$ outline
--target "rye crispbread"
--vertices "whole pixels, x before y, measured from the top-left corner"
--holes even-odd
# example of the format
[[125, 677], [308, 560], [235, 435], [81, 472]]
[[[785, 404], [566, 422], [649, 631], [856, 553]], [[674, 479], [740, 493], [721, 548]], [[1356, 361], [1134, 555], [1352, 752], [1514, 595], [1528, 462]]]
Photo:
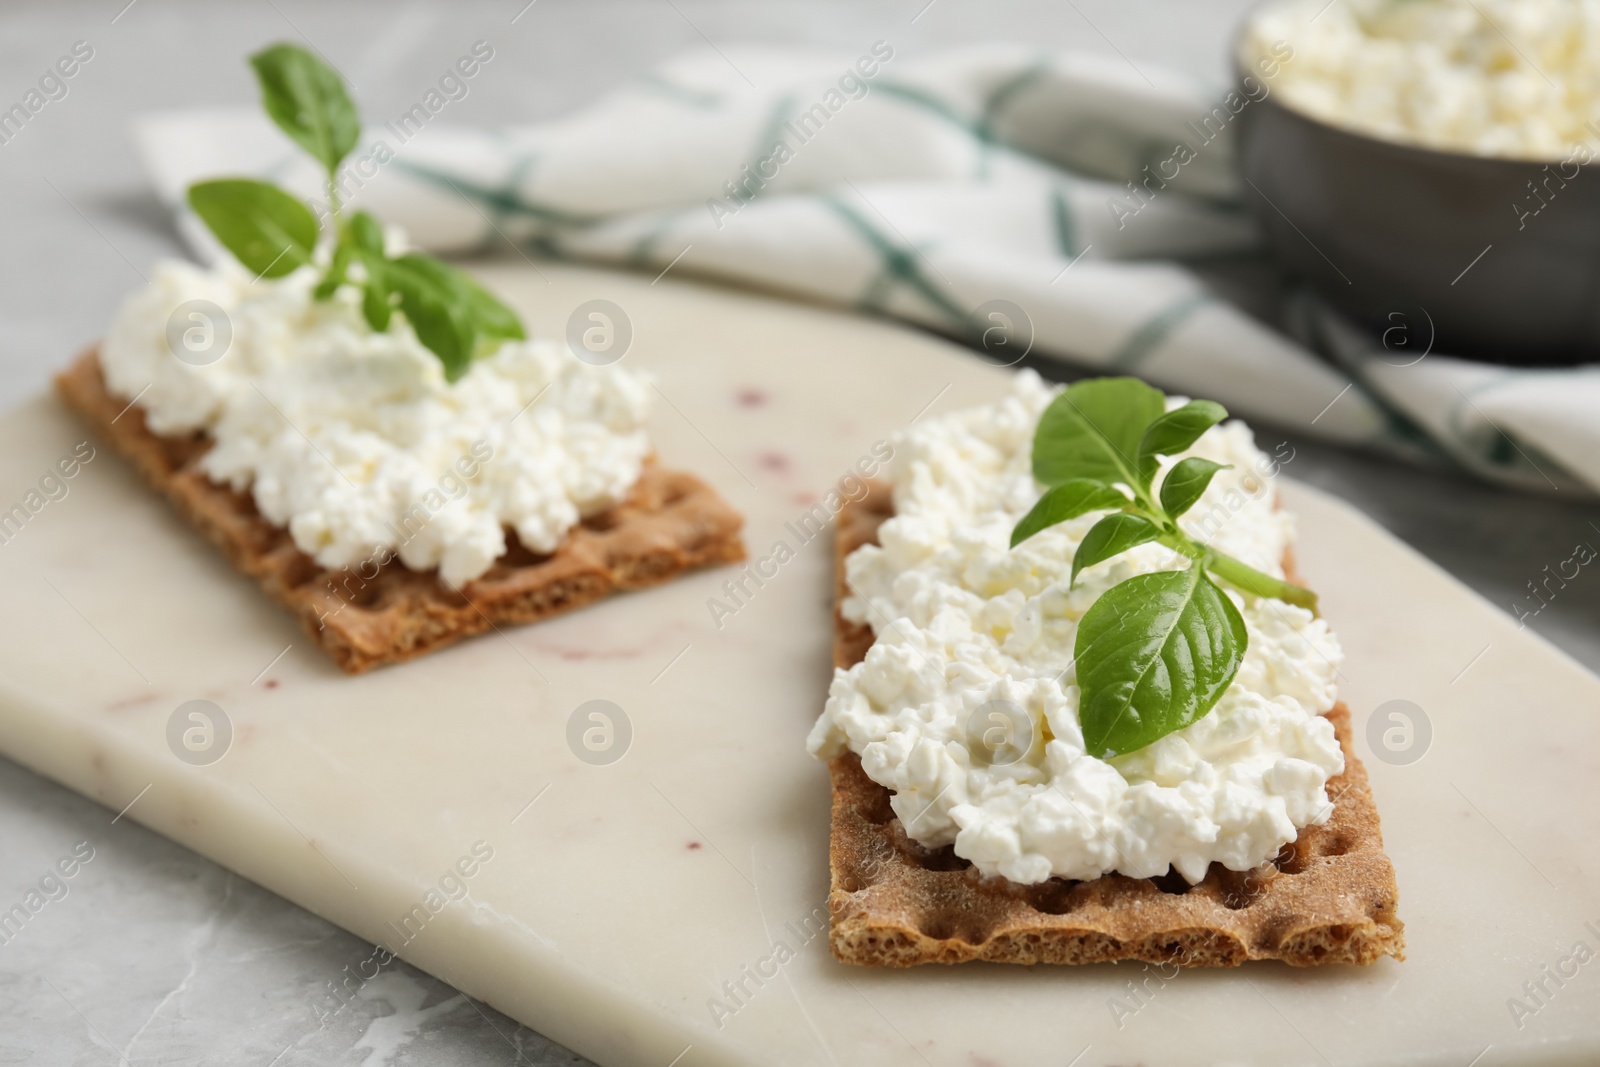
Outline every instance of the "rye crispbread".
[[495, 626], [526, 623], [596, 601], [615, 592], [653, 586], [693, 568], [745, 559], [740, 517], [713, 489], [693, 476], [647, 463], [627, 501], [576, 526], [552, 555], [535, 555], [507, 531], [508, 551], [485, 574], [454, 591], [433, 572], [411, 571], [395, 558], [379, 568], [328, 570], [296, 547], [286, 530], [261, 516], [250, 494], [211, 482], [198, 464], [211, 442], [203, 435], [161, 436], [147, 430], [142, 409], [109, 393], [94, 349], [89, 350], [54, 380], [65, 403], [129, 460], [150, 485], [164, 494], [182, 517], [223, 550], [232, 564], [299, 619], [308, 634], [348, 674], [414, 658]]
[[[830, 946], [835, 958], [850, 964], [900, 967], [970, 961], [1073, 964], [1133, 960], [1194, 966], [1236, 966], [1248, 960], [1273, 959], [1299, 966], [1333, 963], [1371, 963], [1387, 954], [1404, 959], [1403, 925], [1396, 914], [1397, 888], [1391, 863], [1383, 851], [1379, 820], [1364, 768], [1352, 749], [1349, 712], [1341, 703], [1328, 713], [1344, 753], [1345, 771], [1327, 783], [1333, 810], [1326, 824], [1308, 827], [1272, 861], [1250, 872], [1232, 872], [1214, 862], [1202, 882], [1191, 886], [1173, 871], [1152, 880], [1111, 874], [1084, 883], [1055, 879], [1031, 887], [982, 877], [950, 847], [930, 851], [908, 837], [890, 806], [891, 791], [867, 778], [856, 755], [848, 751], [830, 762], [832, 789]], [[836, 554], [835, 664], [846, 669], [863, 659], [875, 636], [869, 627], [848, 622], [839, 611], [846, 594], [844, 559], [857, 547], [876, 542], [878, 526], [894, 513], [889, 488], [876, 483], [866, 495], [838, 515]]]

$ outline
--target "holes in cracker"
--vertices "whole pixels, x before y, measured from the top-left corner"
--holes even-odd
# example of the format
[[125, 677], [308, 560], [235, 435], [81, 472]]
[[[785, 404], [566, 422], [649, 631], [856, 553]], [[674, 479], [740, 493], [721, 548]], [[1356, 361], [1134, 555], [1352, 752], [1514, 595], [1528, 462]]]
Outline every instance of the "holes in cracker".
[[935, 914], [919, 925], [919, 930], [924, 936], [934, 940], [943, 941], [956, 940], [974, 946], [980, 946], [989, 939], [989, 931], [967, 926], [961, 921], [963, 917], [940, 914]]
[[256, 553], [263, 561], [263, 565], [270, 568], [274, 567], [273, 560], [281, 560], [301, 553], [285, 530], [274, 526], [262, 519], [255, 519], [249, 531], [248, 538]]
[[1287, 875], [1295, 875], [1301, 873], [1309, 867], [1311, 862], [1309, 846], [1300, 841], [1286, 843], [1270, 863], [1281, 873]]
[[1319, 850], [1320, 855], [1327, 857], [1335, 857], [1345, 855], [1355, 847], [1356, 843], [1353, 839], [1341, 833], [1337, 833], [1328, 836], [1320, 845]]
[[1076, 905], [1073, 895], [1073, 891], [1079, 883], [1060, 879], [1051, 879], [1034, 890], [1032, 904], [1035, 909], [1043, 913], [1053, 915], [1064, 915], [1070, 913]]
[[880, 788], [872, 791], [869, 797], [856, 806], [856, 813], [867, 822], [877, 825], [886, 824], [895, 818], [891, 803], [892, 795], [887, 789]]
[[299, 589], [313, 580], [318, 574], [322, 573], [322, 568], [310, 557], [297, 551], [286, 563], [283, 570], [282, 579], [288, 589]]
[[970, 866], [969, 861], [955, 855], [953, 844], [930, 850], [908, 840], [906, 855], [911, 862], [922, 869], [935, 872], [946, 872], [964, 870]]
[[599, 533], [609, 532], [621, 524], [622, 519], [617, 508], [610, 508], [583, 520], [583, 526], [587, 529]]
[[1188, 893], [1192, 887], [1190, 883], [1170, 865], [1168, 870], [1165, 874], [1148, 879], [1163, 893], [1173, 895], [1183, 895]]
[[504, 581], [512, 576], [515, 572], [502, 561], [498, 559], [490, 568], [477, 578], [470, 581], [469, 588], [474, 589], [480, 589]]
[[[185, 437], [160, 435], [156, 437], [169, 473], [187, 468], [198, 461], [209, 449], [210, 443], [203, 431], [197, 431]], [[136, 413], [142, 428], [143, 418], [141, 408]]]
[[1277, 868], [1270, 863], [1254, 870], [1245, 872], [1235, 872], [1222, 869], [1218, 881], [1221, 903], [1229, 910], [1243, 910], [1251, 906], [1265, 894], [1268, 884], [1277, 874]]
[[336, 585], [330, 580], [325, 587], [331, 592], [347, 607], [366, 610], [374, 609], [384, 597], [387, 587], [380, 570], [378, 580], [364, 580], [353, 574], [346, 574], [343, 581]]
[[533, 552], [525, 546], [517, 536], [514, 530], [507, 528], [506, 533], [507, 551], [495, 562], [495, 569], [502, 567], [512, 569], [530, 566], [550, 557]]

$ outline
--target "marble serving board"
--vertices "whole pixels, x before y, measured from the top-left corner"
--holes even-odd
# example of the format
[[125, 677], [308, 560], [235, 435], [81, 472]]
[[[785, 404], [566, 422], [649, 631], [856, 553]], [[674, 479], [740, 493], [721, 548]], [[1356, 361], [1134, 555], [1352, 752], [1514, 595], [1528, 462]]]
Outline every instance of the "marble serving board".
[[[915, 420], [999, 396], [1008, 375], [937, 339], [852, 316], [728, 291], [596, 271], [520, 265], [483, 271], [544, 336], [564, 337], [572, 310], [597, 298], [624, 308], [634, 333], [625, 364], [652, 372], [660, 389], [652, 430], [664, 462], [701, 472], [748, 516], [747, 542], [768, 576], [734, 599], [724, 589], [735, 570], [708, 571], [536, 626], [487, 635], [413, 663], [348, 678], [104, 448], [0, 548], [0, 750], [375, 943], [607, 1066], [815, 1064], [1008, 1065], [1594, 1064], [1600, 1056], [1600, 836], [1600, 681], [1337, 500], [1289, 482], [1283, 499], [1301, 518], [1300, 564], [1349, 650], [1343, 680], [1398, 872], [1410, 959], [1303, 971], [1274, 964], [1175, 974], [1137, 965], [1024, 969], [980, 964], [892, 973], [842, 967], [824, 945], [828, 776], [802, 749], [830, 678], [830, 535], [798, 537], [806, 510], [881, 441]], [[47, 396], [0, 419], [0, 509], [19, 501], [87, 435]], [[182, 738], [194, 700], [220, 707], [227, 725]], [[1380, 706], [1389, 741], [1365, 729]], [[588, 713], [611, 706], [611, 733]]]

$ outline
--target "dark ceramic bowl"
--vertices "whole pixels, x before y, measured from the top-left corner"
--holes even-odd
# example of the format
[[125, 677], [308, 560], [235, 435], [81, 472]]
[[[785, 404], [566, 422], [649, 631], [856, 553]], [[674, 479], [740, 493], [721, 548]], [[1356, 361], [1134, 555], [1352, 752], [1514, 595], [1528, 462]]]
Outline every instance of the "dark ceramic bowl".
[[[1244, 107], [1237, 117], [1237, 164], [1244, 182], [1243, 196], [1279, 260], [1329, 301], [1379, 332], [1403, 324], [1410, 330], [1431, 331], [1432, 351], [1508, 364], [1568, 364], [1600, 360], [1600, 160], [1588, 167], [1572, 161], [1529, 162], [1446, 152], [1390, 142], [1334, 126], [1294, 111], [1271, 92]], [[1242, 31], [1235, 43], [1236, 78], [1250, 74], [1258, 96], [1262, 80], [1244, 65]]]

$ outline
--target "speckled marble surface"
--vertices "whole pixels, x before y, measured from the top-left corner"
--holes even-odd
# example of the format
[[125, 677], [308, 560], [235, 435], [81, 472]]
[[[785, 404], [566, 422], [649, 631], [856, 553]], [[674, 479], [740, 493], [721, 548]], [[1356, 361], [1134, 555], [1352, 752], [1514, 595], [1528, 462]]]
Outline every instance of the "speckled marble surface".
[[[0, 147], [0, 188], [8, 251], [0, 270], [0, 402], [8, 407], [43, 389], [52, 368], [94, 337], [149, 259], [177, 248], [164, 214], [148, 195], [122, 126], [141, 111], [208, 100], [247, 101], [253, 94], [239, 56], [263, 42], [304, 32], [346, 67], [374, 108], [403, 104], [468, 42], [486, 36], [515, 58], [459, 105], [458, 121], [486, 123], [561, 112], [679, 49], [712, 41], [787, 40], [846, 45], [890, 31], [912, 51], [970, 39], [1026, 39], [1162, 62], [1220, 79], [1222, 47], [1243, 4], [973, 3], [956, 0], [873, 5], [658, 2], [571, 4], [542, 0], [511, 26], [522, 2], [337, 6], [294, 2], [217, 4], [112, 1], [12, 7], [0, 14], [0, 54], [10, 75], [0, 91], [12, 95], [75, 39], [94, 42], [97, 60], [16, 142]], [[582, 1059], [397, 960], [381, 968], [332, 1018], [329, 984], [363, 967], [371, 946], [91, 802], [0, 759], [0, 900], [18, 898], [79, 841], [91, 842], [96, 854], [16, 940], [0, 948], [0, 1063], [264, 1063], [255, 1048], [281, 1048], [276, 1063], [574, 1063]], [[1347, 499], [1507, 611], [1543, 568], [1568, 557], [1575, 541], [1600, 537], [1600, 508], [1517, 497], [1435, 472], [1409, 469], [1315, 444], [1286, 429], [1297, 450], [1289, 473]], [[1600, 596], [1579, 581], [1529, 624], [1592, 669], [1600, 669]]]

